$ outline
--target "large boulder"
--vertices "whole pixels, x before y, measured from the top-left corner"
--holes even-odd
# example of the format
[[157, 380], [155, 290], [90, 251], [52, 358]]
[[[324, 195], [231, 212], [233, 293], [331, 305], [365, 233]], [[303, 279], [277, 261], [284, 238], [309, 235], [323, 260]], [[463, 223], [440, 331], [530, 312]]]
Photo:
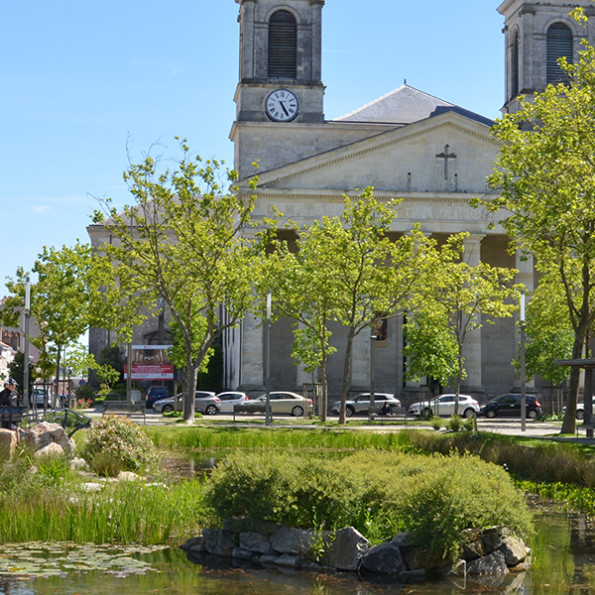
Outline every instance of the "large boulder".
[[313, 531], [289, 527], [287, 526], [282, 526], [271, 536], [270, 541], [272, 548], [277, 552], [283, 554], [302, 555], [311, 551], [314, 540], [314, 535]]
[[403, 560], [399, 547], [389, 542], [385, 542], [370, 548], [362, 560], [362, 569], [372, 573], [394, 575], [396, 575], [403, 571], [408, 570]]
[[25, 442], [36, 451], [40, 450], [53, 443], [57, 444], [62, 450], [64, 455], [68, 457], [73, 455], [75, 448], [75, 444], [73, 440], [68, 437], [64, 429], [58, 424], [43, 421], [30, 429], [25, 434]]
[[12, 430], [6, 429], [0, 429], [0, 460], [11, 460], [13, 457], [15, 452], [17, 441], [16, 434]]
[[360, 565], [362, 558], [369, 549], [369, 543], [367, 539], [353, 527], [348, 527], [336, 531], [329, 540], [330, 542], [324, 554], [323, 563], [330, 567], [345, 571], [357, 571]]

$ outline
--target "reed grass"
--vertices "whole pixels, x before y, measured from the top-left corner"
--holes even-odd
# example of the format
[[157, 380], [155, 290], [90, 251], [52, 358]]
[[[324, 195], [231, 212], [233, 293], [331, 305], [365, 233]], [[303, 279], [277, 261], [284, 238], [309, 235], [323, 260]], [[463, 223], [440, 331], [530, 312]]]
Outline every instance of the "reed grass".
[[84, 491], [82, 483], [72, 482], [67, 485], [48, 485], [23, 476], [21, 481], [9, 483], [2, 482], [3, 476], [15, 473], [5, 466], [0, 477], [0, 542], [63, 541], [78, 543], [140, 543], [151, 545], [175, 543], [191, 535], [195, 535], [209, 521], [203, 497], [203, 486], [199, 480], [182, 481], [169, 485], [161, 484], [147, 485], [145, 481], [107, 482], [99, 492]]

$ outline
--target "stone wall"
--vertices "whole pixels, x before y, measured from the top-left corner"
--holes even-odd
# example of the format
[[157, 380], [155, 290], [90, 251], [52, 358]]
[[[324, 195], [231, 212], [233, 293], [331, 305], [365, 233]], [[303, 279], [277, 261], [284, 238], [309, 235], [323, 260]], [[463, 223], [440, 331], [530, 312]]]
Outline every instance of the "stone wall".
[[448, 560], [414, 544], [410, 534], [402, 533], [389, 541], [373, 546], [355, 528], [345, 528], [334, 532], [299, 529], [264, 521], [252, 521], [245, 519], [226, 519], [222, 529], [205, 529], [201, 536], [191, 539], [181, 546], [191, 560], [202, 562], [207, 555], [229, 558], [235, 563], [246, 563], [266, 567], [290, 568], [297, 570], [329, 570], [357, 572], [363, 575], [383, 575], [399, 580], [425, 577], [428, 573], [449, 574], [472, 576], [502, 576], [514, 571], [526, 570], [530, 563], [529, 550], [521, 540], [513, 535], [505, 528], [496, 527], [485, 530], [467, 530], [467, 543], [454, 564]]

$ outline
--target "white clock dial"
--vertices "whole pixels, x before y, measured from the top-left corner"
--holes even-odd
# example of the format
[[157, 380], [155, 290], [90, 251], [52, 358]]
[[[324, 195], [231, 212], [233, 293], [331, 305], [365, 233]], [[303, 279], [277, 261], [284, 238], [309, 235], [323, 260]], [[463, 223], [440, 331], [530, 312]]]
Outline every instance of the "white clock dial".
[[273, 121], [286, 122], [293, 120], [298, 114], [299, 104], [297, 97], [294, 93], [286, 89], [278, 89], [270, 93], [266, 101], [266, 113]]

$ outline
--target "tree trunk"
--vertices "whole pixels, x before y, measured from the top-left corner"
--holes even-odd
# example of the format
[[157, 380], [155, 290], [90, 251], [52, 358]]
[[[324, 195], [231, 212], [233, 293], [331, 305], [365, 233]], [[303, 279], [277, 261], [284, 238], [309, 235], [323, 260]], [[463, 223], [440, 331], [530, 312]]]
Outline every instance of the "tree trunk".
[[354, 336], [352, 329], [350, 329], [347, 340], [344, 364], [344, 370], [342, 387], [340, 412], [339, 423], [344, 425], [346, 422], [346, 402], [350, 384], [351, 364], [351, 359]]
[[196, 385], [197, 369], [192, 360], [191, 353], [191, 349], [187, 349], [186, 364], [184, 376], [183, 401], [183, 419], [186, 424], [194, 424], [195, 420], [195, 399]]
[[320, 369], [322, 390], [320, 406], [320, 417], [322, 422], [327, 422], [328, 395], [328, 382], [326, 368], [326, 358], [323, 354], [323, 360], [322, 360]]
[[[578, 399], [580, 376], [580, 368], [574, 366], [571, 367], [569, 385], [568, 397], [566, 405], [566, 409], [561, 430], [561, 434], [574, 434], [576, 430], [576, 411]], [[584, 340], [577, 331], [573, 346], [572, 359], [580, 359], [582, 355]]]
[[54, 393], [51, 400], [51, 407], [56, 409], [56, 405], [59, 399], [59, 389], [60, 377], [61, 355], [61, 346], [57, 346], [56, 372], [55, 383], [55, 388]]

